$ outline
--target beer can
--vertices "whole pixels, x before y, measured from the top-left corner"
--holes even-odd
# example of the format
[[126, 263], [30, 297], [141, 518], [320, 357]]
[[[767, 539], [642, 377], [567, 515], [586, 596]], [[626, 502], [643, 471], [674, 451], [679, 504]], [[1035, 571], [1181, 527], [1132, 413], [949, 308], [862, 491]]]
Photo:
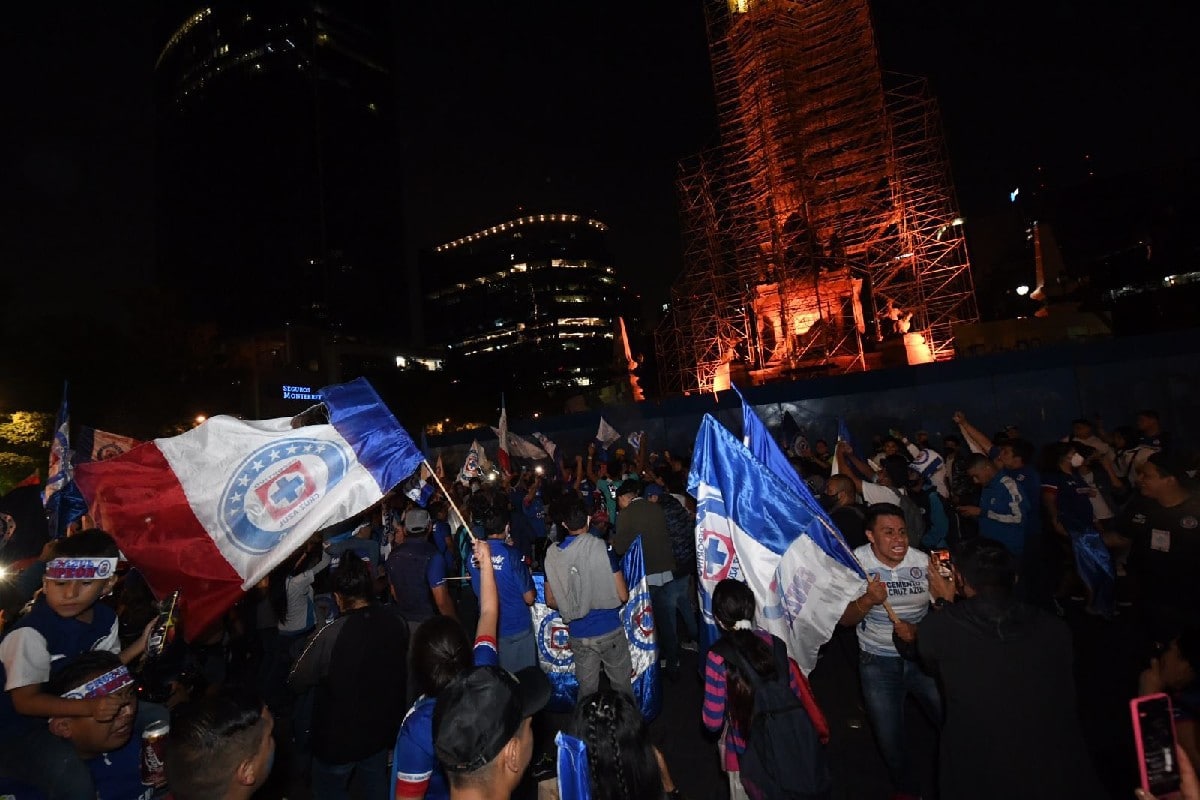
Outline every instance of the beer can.
[[169, 732], [169, 721], [158, 721], [147, 725], [142, 734], [141, 761], [141, 782], [146, 785], [160, 785], [165, 783], [165, 756], [166, 738]]

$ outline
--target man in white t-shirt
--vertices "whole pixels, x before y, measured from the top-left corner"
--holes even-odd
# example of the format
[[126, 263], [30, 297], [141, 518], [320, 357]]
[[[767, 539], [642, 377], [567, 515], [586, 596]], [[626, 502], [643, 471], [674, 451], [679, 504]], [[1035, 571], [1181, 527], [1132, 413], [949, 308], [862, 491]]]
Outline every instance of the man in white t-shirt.
[[879, 503], [868, 508], [865, 523], [868, 543], [853, 552], [871, 579], [863, 585], [864, 593], [848, 605], [840, 620], [841, 624], [856, 627], [860, 652], [860, 675], [866, 710], [893, 785], [893, 800], [920, 797], [920, 784], [909, 763], [905, 738], [904, 710], [906, 695], [912, 694], [935, 726], [941, 726], [941, 702], [935, 682], [916, 661], [903, 658], [897, 649], [896, 638], [908, 645], [916, 644], [916, 626], [929, 611], [931, 600], [926, 572], [929, 564], [928, 554], [910, 547], [903, 512], [896, 504]]

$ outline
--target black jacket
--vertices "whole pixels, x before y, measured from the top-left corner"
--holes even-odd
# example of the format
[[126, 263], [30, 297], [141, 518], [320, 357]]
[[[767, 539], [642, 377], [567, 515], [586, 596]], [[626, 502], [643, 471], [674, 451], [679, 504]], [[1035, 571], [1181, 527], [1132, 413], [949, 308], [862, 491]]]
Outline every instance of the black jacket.
[[977, 598], [963, 598], [939, 611], [931, 611], [919, 625], [917, 641], [922, 661], [940, 678], [945, 714], [940, 760], [941, 800], [1011, 800], [1092, 800], [1105, 796], [1084, 745], [1077, 712], [1071, 635], [1066, 625], [1054, 615], [1015, 601], [989, 602]]
[[349, 763], [392, 748], [406, 709], [406, 659], [408, 647], [408, 628], [403, 617], [386, 607], [372, 604], [349, 612], [318, 631], [309, 642], [293, 668], [288, 680], [289, 686], [298, 693], [311, 689], [315, 691], [312, 727], [312, 753], [330, 765]]

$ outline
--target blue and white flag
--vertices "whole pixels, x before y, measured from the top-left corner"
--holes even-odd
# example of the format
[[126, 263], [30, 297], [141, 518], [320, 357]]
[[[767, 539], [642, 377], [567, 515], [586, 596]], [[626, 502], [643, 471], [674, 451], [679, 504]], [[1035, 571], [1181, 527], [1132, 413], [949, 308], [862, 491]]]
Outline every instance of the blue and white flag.
[[64, 537], [70, 524], [87, 514], [87, 504], [74, 481], [69, 430], [70, 426], [66, 383], [56, 423], [49, 455], [48, 477], [43, 495], [43, 499], [48, 519], [49, 538], [56, 539]]
[[591, 800], [590, 772], [587, 755], [587, 746], [583, 741], [560, 731], [554, 740], [557, 746], [557, 781], [560, 800]]
[[553, 461], [555, 457], [557, 449], [557, 445], [544, 434], [539, 432], [536, 432], [532, 434], [541, 447], [550, 457]]
[[838, 428], [837, 437], [837, 442], [845, 442], [853, 448], [853, 443], [844, 418], [838, 416], [837, 421]]
[[426, 508], [436, 489], [436, 485], [428, 480], [433, 474], [428, 467], [427, 462], [422, 462], [420, 470], [404, 482], [403, 489], [405, 496], [422, 508]]
[[712, 591], [725, 578], [742, 580], [752, 588], [759, 605], [757, 618], [761, 627], [780, 637], [806, 675], [815, 665], [819, 648], [829, 639], [847, 605], [864, 592], [866, 576], [828, 518], [807, 492], [803, 495], [765, 465], [711, 415], [705, 415], [698, 432], [689, 479], [689, 492], [698, 500], [696, 533], [700, 603], [706, 627], [706, 644], [715, 641], [718, 635], [711, 609]]
[[459, 482], [467, 486], [472, 478], [484, 479], [485, 471], [489, 463], [481, 445], [476, 439], [472, 444], [466, 455], [458, 477]]
[[621, 434], [617, 431], [601, 416], [596, 436], [596, 440], [601, 444], [602, 449], [606, 449], [610, 447], [621, 438]]
[[635, 454], [640, 451], [645, 431], [637, 431], [639, 432], [630, 433], [626, 438]]
[[[621, 617], [629, 644], [633, 669], [632, 686], [643, 716], [649, 723], [661, 713], [662, 695], [655, 627], [649, 590], [646, 580], [641, 538], [637, 537], [622, 559], [621, 566], [629, 593], [629, 600], [621, 609]], [[575, 674], [575, 663], [569, 640], [569, 631], [558, 612], [545, 604], [545, 575], [536, 572], [533, 576], [537, 597], [532, 609], [538, 647], [539, 665], [551, 681], [552, 695], [547, 706], [551, 711], [566, 713], [573, 709], [578, 699], [578, 684]]]

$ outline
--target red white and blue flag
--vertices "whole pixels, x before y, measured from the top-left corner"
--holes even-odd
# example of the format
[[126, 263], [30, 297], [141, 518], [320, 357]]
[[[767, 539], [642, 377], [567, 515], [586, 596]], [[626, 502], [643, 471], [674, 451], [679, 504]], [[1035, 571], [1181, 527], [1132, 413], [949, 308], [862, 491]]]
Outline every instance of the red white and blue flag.
[[112, 459], [78, 465], [75, 477], [99, 524], [113, 535], [130, 563], [143, 574], [155, 595], [162, 598], [179, 588], [188, 637], [198, 635], [313, 534], [365, 510], [414, 472], [424, 459], [419, 449], [365, 379], [321, 389], [329, 423], [292, 428], [292, 418], [249, 421], [218, 415], [180, 436], [154, 440]]

